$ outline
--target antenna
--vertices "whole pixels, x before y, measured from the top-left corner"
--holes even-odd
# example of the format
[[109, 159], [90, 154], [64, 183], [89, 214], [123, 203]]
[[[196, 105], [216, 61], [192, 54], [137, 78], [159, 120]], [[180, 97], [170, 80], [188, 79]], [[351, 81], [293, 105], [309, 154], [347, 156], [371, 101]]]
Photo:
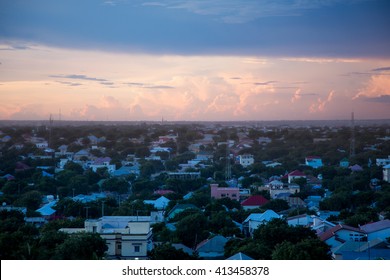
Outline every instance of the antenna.
[[229, 142], [229, 136], [227, 137], [226, 146], [226, 159], [225, 180], [227, 181], [231, 179], [231, 166], [230, 159]]
[[50, 114], [49, 123], [49, 141], [48, 146], [50, 149], [52, 145], [51, 141], [52, 143], [52, 129], [53, 121], [52, 114]]
[[354, 112], [352, 112], [351, 115], [351, 135], [350, 152], [350, 156], [351, 158], [355, 156], [355, 125], [354, 116]]

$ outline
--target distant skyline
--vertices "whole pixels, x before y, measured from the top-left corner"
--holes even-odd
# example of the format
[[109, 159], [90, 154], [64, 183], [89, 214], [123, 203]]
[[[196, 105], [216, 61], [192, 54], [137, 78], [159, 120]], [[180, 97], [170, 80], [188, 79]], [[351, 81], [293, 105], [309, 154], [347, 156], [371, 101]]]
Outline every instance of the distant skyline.
[[14, 0], [0, 2], [0, 120], [40, 120], [61, 114], [62, 120], [131, 121], [158, 121], [162, 118], [171, 121], [315, 120], [349, 119], [353, 110], [357, 119], [390, 119], [390, 0], [290, 0], [286, 1], [254, 0], [177, 0], [155, 1], [129, 0], [108, 1], [90, 0], [84, 1]]

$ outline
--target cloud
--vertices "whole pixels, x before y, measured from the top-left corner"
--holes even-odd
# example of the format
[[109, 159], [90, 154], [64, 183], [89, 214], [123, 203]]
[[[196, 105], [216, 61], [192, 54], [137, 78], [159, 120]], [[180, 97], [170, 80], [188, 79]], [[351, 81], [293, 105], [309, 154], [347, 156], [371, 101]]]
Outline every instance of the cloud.
[[302, 90], [301, 88], [298, 88], [295, 92], [292, 98], [291, 99], [291, 103], [294, 103], [301, 99], [302, 97], [306, 97], [317, 96], [319, 95], [315, 93], [302, 93], [301, 94]]
[[80, 83], [69, 82], [65, 81], [55, 81], [58, 83], [74, 87], [84, 85]]
[[100, 100], [95, 104], [86, 104], [82, 107], [71, 110], [69, 117], [72, 119], [83, 120], [102, 120], [107, 121], [118, 120], [141, 120], [144, 118], [148, 120], [149, 116], [145, 115], [142, 108], [141, 104], [123, 102], [123, 100], [120, 100], [112, 96], [105, 95], [100, 97]]
[[316, 63], [320, 64], [331, 63], [357, 63], [361, 62], [361, 59], [343, 58], [336, 58], [318, 57], [286, 57], [288, 58], [283, 58], [280, 60], [295, 62], [299, 62]]
[[157, 85], [145, 83], [131, 82], [126, 82], [125, 85], [132, 87], [142, 88], [149, 89], [171, 89], [175, 88], [173, 86], [163, 85]]
[[390, 67], [380, 67], [382, 68], [378, 68], [372, 69], [372, 71], [379, 72], [386, 71], [390, 71]]
[[52, 75], [48, 77], [59, 78], [69, 79], [84, 80], [91, 81], [104, 82], [108, 82], [108, 80], [100, 78], [90, 77], [89, 77], [85, 75], [72, 74], [70, 75]]
[[263, 86], [269, 85], [272, 84], [277, 83], [277, 81], [268, 81], [264, 82], [255, 82], [254, 85]]
[[25, 44], [0, 44], [0, 51], [12, 51], [27, 50], [32, 49], [29, 45]]
[[312, 104], [309, 109], [311, 113], [319, 112], [323, 112], [328, 104], [329, 103], [333, 100], [334, 93], [335, 93], [333, 89], [332, 91], [330, 91], [326, 99], [324, 100], [323, 100], [320, 98], [317, 99], [317, 102]]
[[363, 97], [362, 100], [367, 102], [384, 103], [390, 103], [390, 95], [380, 95], [376, 97]]
[[360, 90], [358, 94], [353, 97], [353, 99], [364, 98], [362, 99], [369, 98], [375, 98], [373, 99], [386, 95], [390, 95], [390, 76], [382, 75], [372, 75], [370, 79], [366, 84], [365, 87]]
[[[147, 2], [142, 5], [159, 6], [163, 6], [169, 9], [182, 9], [195, 14], [206, 16], [211, 16], [223, 22], [231, 24], [238, 24], [252, 21], [259, 18], [268, 17], [283, 17], [300, 16], [306, 11], [329, 6], [345, 2], [341, 0], [303, 1], [298, 0], [286, 1], [254, 1], [230, 0], [231, 1], [221, 0], [208, 1], [200, 0], [166, 0], [163, 5], [161, 2]], [[360, 2], [360, 0], [351, 0], [350, 3], [356, 2]]]

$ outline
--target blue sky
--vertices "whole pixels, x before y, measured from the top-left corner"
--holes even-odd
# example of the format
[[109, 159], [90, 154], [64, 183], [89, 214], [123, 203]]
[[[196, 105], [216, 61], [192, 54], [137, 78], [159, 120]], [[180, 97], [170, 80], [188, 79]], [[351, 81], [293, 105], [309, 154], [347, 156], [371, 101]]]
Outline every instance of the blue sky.
[[213, 0], [168, 0], [164, 1], [120, 0], [106, 1], [102, 0], [64, 1], [40, 0], [2, 0], [0, 7], [0, 119], [41, 119], [61, 109], [66, 119], [100, 119], [123, 120], [136, 119], [155, 120], [164, 115], [166, 119], [181, 120], [323, 119], [349, 118], [351, 110], [355, 110], [357, 118], [390, 118], [390, 0]]
[[264, 0], [213, 0], [189, 0], [141, 1], [137, 0], [109, 1], [88, 0], [82, 1], [69, 0], [65, 1], [37, 0], [28, 1], [15, 0], [0, 2], [1, 15], [0, 34], [3, 39], [28, 41], [32, 41], [55, 46], [64, 46], [72, 48], [84, 48], [176, 54], [214, 54], [296, 56], [343, 56], [388, 57], [390, 53], [389, 18], [390, 1], [354, 0], [315, 0], [311, 1], [291, 0], [276, 1]]

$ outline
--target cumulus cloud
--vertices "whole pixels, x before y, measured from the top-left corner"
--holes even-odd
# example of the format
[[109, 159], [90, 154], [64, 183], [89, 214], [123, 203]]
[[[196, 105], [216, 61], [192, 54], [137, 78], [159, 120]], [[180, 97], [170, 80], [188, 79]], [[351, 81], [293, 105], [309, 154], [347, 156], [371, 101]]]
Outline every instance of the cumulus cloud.
[[318, 98], [316, 103], [313, 103], [310, 107], [310, 112], [312, 113], [319, 112], [323, 112], [328, 104], [333, 100], [334, 93], [335, 93], [333, 89], [332, 91], [330, 91], [326, 99], [324, 101], [322, 98]]
[[364, 88], [361, 89], [357, 95], [355, 95], [353, 99], [357, 99], [360, 98], [365, 99], [370, 98], [374, 98], [373, 100], [376, 98], [383, 96], [390, 95], [390, 76], [378, 75], [373, 75], [370, 79], [366, 84]]
[[300, 99], [301, 99], [301, 88], [298, 88], [295, 92], [291, 100], [292, 103], [294, 103]]
[[294, 103], [301, 99], [303, 97], [317, 96], [319, 94], [313, 93], [302, 93], [302, 89], [300, 88], [298, 88], [294, 93], [293, 97], [291, 99], [291, 103]]

